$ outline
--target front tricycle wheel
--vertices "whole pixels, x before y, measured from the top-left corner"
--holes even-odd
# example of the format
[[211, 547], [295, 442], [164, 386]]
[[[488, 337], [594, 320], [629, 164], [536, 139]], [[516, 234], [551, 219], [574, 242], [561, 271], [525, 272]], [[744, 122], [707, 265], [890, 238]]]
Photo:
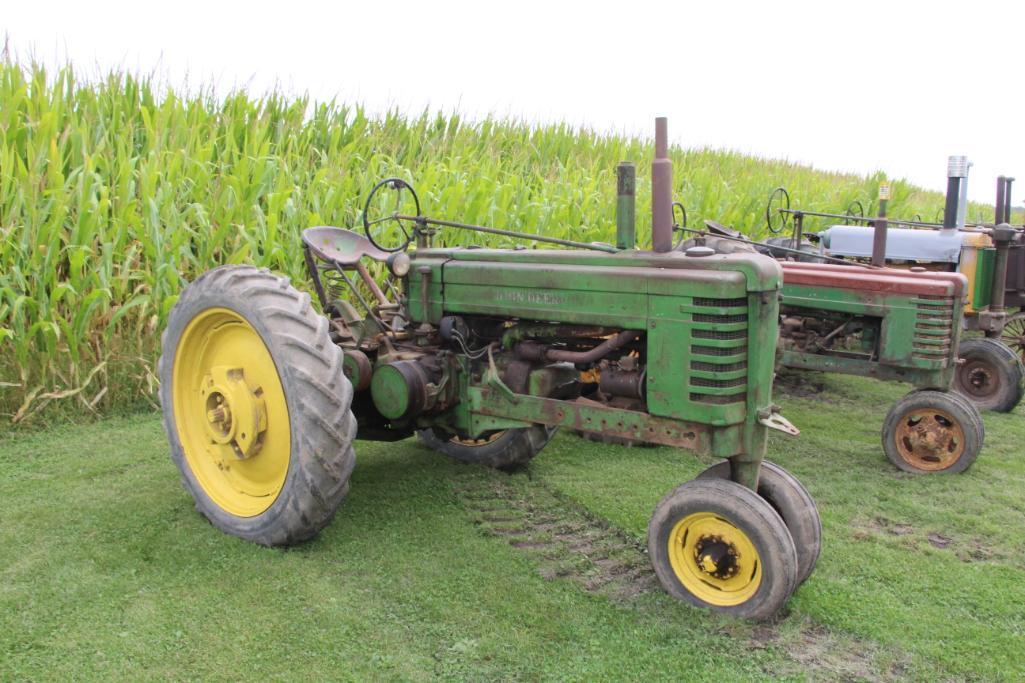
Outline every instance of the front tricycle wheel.
[[676, 488], [659, 503], [650, 521], [648, 531], [648, 552], [657, 577], [668, 594], [697, 606], [743, 618], [762, 619], [771, 617], [781, 609], [798, 584], [798, 561], [793, 540], [783, 520], [768, 502], [746, 487], [729, 480], [711, 478], [691, 480]]
[[885, 419], [882, 431], [883, 448], [888, 459], [901, 470], [914, 473], [958, 473], [968, 469], [978, 456], [984, 440], [984, 427], [977, 410], [969, 401], [955, 393], [929, 390], [911, 392], [892, 406]]
[[160, 399], [173, 459], [200, 512], [224, 532], [265, 545], [286, 545], [309, 539], [327, 524], [344, 498], [354, 462], [355, 421], [349, 409], [353, 391], [342, 371], [343, 353], [329, 340], [327, 322], [312, 309], [309, 297], [292, 288], [287, 279], [249, 266], [225, 266], [208, 272], [186, 287], [170, 314], [162, 342]]
[[[780, 466], [764, 459], [761, 464], [757, 492], [781, 517], [793, 540], [798, 561], [798, 585], [802, 583], [812, 574], [821, 551], [822, 529], [820, 517], [816, 504], [807, 490], [796, 477]], [[698, 475], [697, 479], [731, 479], [731, 464], [727, 459], [706, 469]]]

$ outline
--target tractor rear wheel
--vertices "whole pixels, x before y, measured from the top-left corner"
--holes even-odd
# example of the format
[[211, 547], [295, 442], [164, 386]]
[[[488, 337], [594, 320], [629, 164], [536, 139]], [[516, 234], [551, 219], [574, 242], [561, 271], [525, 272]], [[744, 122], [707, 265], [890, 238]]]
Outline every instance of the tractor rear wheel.
[[781, 609], [798, 584], [798, 560], [793, 540], [783, 520], [767, 501], [746, 487], [728, 480], [710, 478], [688, 481], [668, 494], [657, 506], [648, 526], [648, 552], [658, 579], [670, 595], [700, 607], [742, 618], [769, 619]]
[[528, 428], [511, 429], [493, 432], [476, 439], [464, 438], [438, 430], [426, 429], [417, 432], [417, 436], [425, 445], [450, 457], [463, 462], [482, 465], [501, 470], [509, 470], [524, 466], [544, 448], [554, 435], [556, 428], [543, 425], [535, 425]]
[[885, 419], [882, 431], [883, 448], [888, 459], [901, 470], [914, 473], [930, 473], [934, 472], [957, 473], [967, 470], [977, 457], [984, 441], [984, 429], [975, 407], [961, 396], [946, 392], [927, 390], [911, 392], [892, 406]]
[[171, 312], [163, 338], [159, 368], [164, 424], [171, 446], [171, 455], [200, 513], [222, 531], [266, 546], [289, 545], [309, 539], [329, 522], [346, 495], [355, 459], [352, 443], [357, 427], [350, 409], [353, 389], [343, 373], [343, 353], [329, 338], [327, 321], [312, 308], [309, 296], [294, 289], [287, 279], [250, 266], [224, 266], [207, 272], [185, 288]]
[[997, 412], [1009, 412], [1017, 406], [1025, 390], [1025, 366], [1016, 352], [997, 338], [969, 338], [961, 343], [958, 352], [961, 361], [956, 370], [953, 388], [959, 393], [969, 399], [981, 410], [989, 410]]
[[1020, 311], [1007, 318], [1001, 334], [1001, 340], [1017, 354], [1025, 362], [1025, 311]]
[[[793, 540], [798, 560], [798, 585], [804, 582], [813, 572], [821, 550], [822, 528], [819, 513], [812, 497], [798, 479], [777, 464], [763, 459], [761, 466], [757, 493], [770, 504], [783, 520]], [[730, 461], [724, 460], [706, 469], [698, 475], [697, 479], [716, 479], [729, 480], [731, 475]]]

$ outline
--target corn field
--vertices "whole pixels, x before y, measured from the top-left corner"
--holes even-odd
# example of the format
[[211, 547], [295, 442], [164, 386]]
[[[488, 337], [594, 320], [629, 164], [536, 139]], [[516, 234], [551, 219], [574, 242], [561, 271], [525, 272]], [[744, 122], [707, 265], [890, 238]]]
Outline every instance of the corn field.
[[[572, 128], [564, 124], [536, 125], [514, 120], [463, 121], [458, 115], [388, 113], [374, 118], [358, 105], [237, 92], [219, 98], [209, 90], [180, 93], [140, 76], [114, 72], [100, 80], [82, 83], [70, 66], [55, 72], [9, 60], [0, 62], [0, 412], [4, 421], [24, 422], [58, 406], [73, 412], [97, 413], [154, 402], [155, 365], [163, 323], [182, 285], [217, 264], [246, 262], [284, 272], [303, 286], [306, 282], [299, 234], [311, 225], [357, 226], [365, 193], [382, 177], [399, 176], [414, 184], [427, 215], [585, 241], [614, 241], [615, 165], [625, 159], [638, 164], [638, 216], [648, 213], [647, 163], [653, 152], [649, 141]], [[759, 236], [764, 230], [764, 207], [770, 189], [785, 184], [799, 207], [841, 211], [857, 198], [872, 212], [880, 177], [826, 173], [783, 161], [763, 160], [728, 151], [674, 148], [676, 195], [687, 207], [691, 226], [709, 217]], [[889, 215], [933, 219], [942, 207], [942, 195], [895, 181]], [[507, 246], [508, 240], [448, 230], [441, 239], [450, 245], [484, 242]], [[989, 215], [988, 209], [973, 205], [971, 215]], [[641, 219], [638, 234], [650, 240]]]

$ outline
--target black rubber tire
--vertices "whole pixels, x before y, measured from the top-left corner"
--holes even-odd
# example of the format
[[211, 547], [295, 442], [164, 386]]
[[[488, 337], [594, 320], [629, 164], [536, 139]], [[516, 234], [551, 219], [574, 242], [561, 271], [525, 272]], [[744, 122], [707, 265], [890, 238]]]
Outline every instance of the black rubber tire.
[[1017, 406], [1025, 392], [1025, 366], [1015, 351], [998, 339], [980, 337], [967, 339], [961, 342], [958, 351], [959, 358], [963, 362], [958, 365], [953, 382], [953, 389], [973, 402], [979, 409], [1000, 412], [1009, 412]]
[[[780, 515], [758, 494], [735, 482], [721, 479], [695, 479], [679, 486], [663, 498], [656, 507], [648, 526], [648, 553], [657, 577], [665, 590], [674, 597], [700, 607], [737, 617], [759, 620], [771, 618], [780, 611], [797, 586], [798, 562], [793, 540]], [[668, 549], [669, 537], [676, 523], [688, 515], [699, 512], [712, 513], [728, 521], [742, 531], [754, 545], [761, 563], [762, 580], [754, 595], [743, 603], [727, 606], [709, 604], [690, 592], [679, 579], [670, 562]]]
[[973, 421], [980, 436], [980, 447], [984, 445], [985, 433], [985, 426], [978, 408], [972, 401], [959, 393], [955, 391], [944, 392], [952, 400], [960, 402], [965, 411], [971, 416]]
[[[903, 471], [913, 473], [941, 473], [954, 474], [967, 470], [977, 458], [983, 444], [985, 435], [983, 423], [975, 407], [963, 397], [952, 392], [944, 392], [932, 390], [912, 391], [895, 403], [888, 412], [882, 428], [882, 443], [885, 455], [895, 467]], [[946, 466], [939, 468], [906, 459], [901, 453], [897, 443], [897, 429], [902, 420], [908, 419], [909, 412], [918, 411], [924, 408], [936, 408], [948, 414], [960, 425], [965, 437], [965, 444], [960, 455]]]
[[[356, 435], [356, 421], [350, 410], [353, 389], [343, 373], [343, 351], [330, 341], [328, 321], [312, 308], [309, 296], [294, 289], [288, 279], [251, 266], [231, 265], [209, 270], [184, 289], [169, 316], [167, 327], [162, 338], [162, 353], [158, 366], [164, 426], [171, 446], [171, 456], [198, 509], [214, 526], [229, 534], [266, 546], [292, 545], [310, 539], [328, 524], [347, 494], [355, 457], [352, 443]], [[280, 493], [269, 508], [254, 517], [239, 517], [224, 510], [208, 497], [187, 463], [177, 431], [172, 399], [173, 364], [177, 346], [188, 323], [199, 313], [220, 306], [240, 314], [259, 334], [276, 365], [287, 405], [291, 429], [289, 468]]]
[[[813, 572], [821, 551], [822, 528], [820, 516], [816, 505], [810, 494], [797, 478], [775, 463], [763, 459], [761, 467], [757, 493], [770, 504], [783, 520], [793, 540], [798, 560], [798, 585], [802, 584]], [[696, 479], [730, 479], [730, 461], [724, 460], [706, 469], [698, 475]]]
[[493, 440], [479, 445], [470, 445], [456, 442], [443, 432], [436, 433], [431, 429], [425, 429], [417, 432], [418, 439], [427, 446], [452, 458], [466, 463], [477, 464], [500, 470], [510, 470], [524, 466], [538, 454], [549, 442], [558, 428], [535, 425], [531, 427], [506, 430]]

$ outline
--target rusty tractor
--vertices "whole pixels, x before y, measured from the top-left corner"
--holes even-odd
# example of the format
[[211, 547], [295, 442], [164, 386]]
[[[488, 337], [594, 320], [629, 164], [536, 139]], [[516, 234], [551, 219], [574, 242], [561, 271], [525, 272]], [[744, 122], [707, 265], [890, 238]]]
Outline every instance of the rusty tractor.
[[[771, 195], [765, 214], [769, 230], [777, 234], [792, 224], [792, 236], [770, 239], [778, 252], [779, 245], [801, 250], [798, 261], [813, 262], [823, 255], [910, 270], [963, 274], [966, 286], [961, 324], [965, 330], [982, 334], [964, 338], [960, 343], [952, 387], [981, 409], [1008, 413], [1020, 402], [1025, 390], [1025, 368], [1020, 359], [1025, 350], [1025, 229], [1010, 225], [1012, 178], [1001, 176], [998, 181], [994, 223], [965, 223], [967, 178], [970, 165], [964, 157], [949, 157], [946, 204], [942, 223], [887, 218], [888, 185], [881, 186], [877, 217], [866, 219], [862, 205], [856, 200], [843, 215], [792, 209], [788, 192], [778, 187]], [[843, 219], [843, 223], [812, 234], [803, 230], [806, 218]]]
[[[348, 492], [356, 439], [395, 441], [416, 435], [428, 446], [454, 459], [499, 468], [521, 467], [542, 450], [558, 427], [601, 431], [610, 435], [668, 445], [724, 458], [722, 462], [669, 492], [656, 506], [648, 527], [648, 548], [654, 569], [667, 593], [695, 605], [740, 617], [763, 618], [776, 614], [816, 565], [822, 529], [814, 502], [796, 478], [764, 459], [769, 429], [798, 433], [771, 401], [782, 270], [776, 260], [757, 254], [712, 255], [707, 249], [683, 253], [672, 249], [671, 164], [667, 156], [666, 119], [657, 119], [653, 173], [652, 250], [635, 249], [633, 165], [622, 165], [616, 245], [584, 243], [426, 217], [411, 184], [395, 177], [380, 182], [368, 196], [362, 218], [365, 235], [335, 227], [308, 228], [302, 236], [316, 303], [282, 277], [250, 266], [225, 266], [209, 271], [185, 288], [169, 317], [160, 365], [161, 397], [172, 456], [200, 512], [224, 532], [271, 547], [302, 542], [327, 525]], [[557, 249], [444, 248], [434, 244], [441, 229], [464, 229], [568, 247]]]
[[881, 432], [884, 454], [900, 470], [917, 473], [963, 472], [976, 460], [984, 441], [984, 427], [976, 407], [967, 399], [950, 389], [958, 366], [957, 355], [967, 283], [962, 274], [878, 267], [847, 262], [780, 242], [756, 245], [741, 233], [713, 221], [706, 221], [706, 229], [681, 245], [685, 249], [705, 248], [723, 253], [761, 252], [795, 260], [781, 261], [784, 279], [781, 297], [778, 361], [783, 367], [868, 376], [911, 384], [916, 388], [891, 407], [884, 420]]

